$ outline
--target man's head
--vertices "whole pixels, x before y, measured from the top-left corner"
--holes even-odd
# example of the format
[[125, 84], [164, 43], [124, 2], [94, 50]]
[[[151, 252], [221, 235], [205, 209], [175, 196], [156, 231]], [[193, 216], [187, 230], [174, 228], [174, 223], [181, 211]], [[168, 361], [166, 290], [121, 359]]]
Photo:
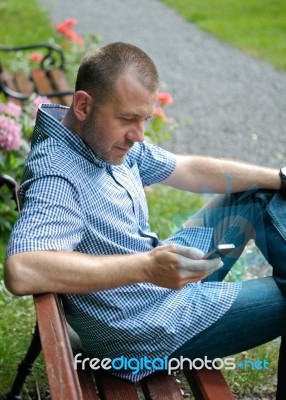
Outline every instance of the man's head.
[[84, 58], [79, 68], [75, 88], [76, 91], [83, 90], [93, 96], [99, 106], [107, 101], [112, 93], [115, 84], [118, 80], [119, 76], [127, 72], [133, 75], [144, 87], [150, 91], [157, 91], [159, 83], [158, 73], [154, 63], [148, 55], [141, 49], [133, 45], [120, 42], [115, 42], [107, 45], [95, 52], [91, 53]]
[[122, 164], [129, 150], [135, 142], [141, 142], [144, 138], [144, 122], [152, 117], [156, 102], [159, 79], [156, 67], [148, 55], [135, 46], [123, 43], [112, 43], [85, 57], [79, 68], [76, 84], [76, 89], [71, 108], [63, 121], [66, 126], [75, 131], [94, 152], [102, 159], [112, 164]]

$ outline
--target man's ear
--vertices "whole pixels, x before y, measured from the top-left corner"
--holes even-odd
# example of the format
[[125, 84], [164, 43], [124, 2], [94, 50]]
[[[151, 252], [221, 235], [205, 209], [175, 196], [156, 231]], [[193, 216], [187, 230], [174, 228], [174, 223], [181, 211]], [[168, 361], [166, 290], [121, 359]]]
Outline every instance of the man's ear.
[[81, 90], [74, 92], [73, 101], [73, 110], [76, 117], [79, 121], [83, 122], [87, 119], [88, 119], [93, 109], [93, 97], [86, 92]]

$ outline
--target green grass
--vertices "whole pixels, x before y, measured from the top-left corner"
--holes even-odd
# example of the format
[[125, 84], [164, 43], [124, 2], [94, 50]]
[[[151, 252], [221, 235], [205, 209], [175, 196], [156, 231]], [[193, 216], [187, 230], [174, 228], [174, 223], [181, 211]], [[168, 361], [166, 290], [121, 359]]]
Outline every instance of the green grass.
[[[14, 298], [5, 288], [4, 289], [3, 280], [0, 284], [0, 306], [1, 310], [5, 310], [0, 317], [0, 335], [1, 339], [0, 344], [0, 395], [8, 391], [15, 376], [17, 370], [17, 366], [25, 354], [30, 343], [35, 323], [35, 316], [33, 302], [31, 297]], [[30, 376], [25, 385], [24, 392], [24, 398], [29, 399], [28, 393], [29, 389], [35, 390], [36, 387], [41, 387], [46, 381], [42, 359], [40, 357], [36, 364], [35, 372]], [[0, 266], [0, 275], [2, 271]]]
[[53, 35], [54, 31], [50, 24], [48, 13], [40, 9], [36, 0], [31, 0], [24, 2], [16, 0], [0, 0], [0, 7], [1, 20], [0, 29], [0, 43], [3, 45], [22, 45], [45, 42]]
[[[254, 398], [273, 399], [276, 391], [277, 375], [277, 363], [280, 340], [276, 340], [239, 354], [234, 356], [236, 364], [240, 362], [244, 363], [247, 359], [253, 361], [253, 364], [250, 363], [245, 366], [245, 369], [237, 368], [233, 370], [222, 370], [223, 374], [227, 381], [233, 393], [237, 395], [239, 399], [243, 396], [255, 395], [260, 396]], [[256, 361], [260, 360], [269, 362], [269, 370], [263, 369], [256, 369], [254, 366]]]
[[152, 186], [146, 190], [147, 194], [146, 194], [149, 206], [149, 213], [151, 229], [159, 235], [160, 239], [164, 239], [173, 233], [177, 229], [196, 211], [200, 209], [205, 203], [205, 201], [202, 196], [193, 194], [186, 192], [172, 189], [162, 185]]
[[205, 1], [197, 0], [160, 0], [175, 9], [187, 20], [193, 22], [206, 31], [240, 49], [250, 55], [266, 61], [281, 70], [286, 70], [286, 4], [285, 0], [271, 0], [266, 1], [258, 0], [209, 0]]

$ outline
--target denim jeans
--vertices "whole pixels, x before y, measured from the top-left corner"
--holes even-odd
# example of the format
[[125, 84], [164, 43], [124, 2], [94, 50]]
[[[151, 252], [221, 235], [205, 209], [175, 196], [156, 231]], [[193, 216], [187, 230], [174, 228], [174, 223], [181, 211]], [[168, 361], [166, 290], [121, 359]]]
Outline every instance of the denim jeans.
[[252, 191], [216, 197], [188, 221], [184, 226], [206, 226], [215, 228], [211, 246], [223, 243], [235, 243], [236, 249], [226, 257], [223, 257], [224, 267], [212, 274], [206, 279], [213, 281], [222, 280], [241, 254], [245, 246], [250, 239], [254, 239], [263, 254], [273, 268], [273, 276], [264, 278], [254, 279], [242, 282], [242, 287], [240, 293], [231, 307], [218, 321], [177, 349], [170, 357], [177, 357], [202, 358], [207, 355], [210, 359], [232, 355], [259, 345], [280, 336], [286, 336], [286, 200], [278, 193], [268, 190], [264, 191]]

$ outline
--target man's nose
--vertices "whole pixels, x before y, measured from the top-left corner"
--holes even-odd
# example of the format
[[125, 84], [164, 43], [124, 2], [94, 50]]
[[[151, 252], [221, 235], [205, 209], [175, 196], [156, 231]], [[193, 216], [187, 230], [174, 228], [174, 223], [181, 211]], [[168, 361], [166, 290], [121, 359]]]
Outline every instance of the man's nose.
[[144, 120], [143, 122], [139, 122], [133, 125], [133, 127], [128, 131], [127, 136], [128, 139], [133, 141], [134, 142], [142, 142], [144, 139], [145, 127]]

